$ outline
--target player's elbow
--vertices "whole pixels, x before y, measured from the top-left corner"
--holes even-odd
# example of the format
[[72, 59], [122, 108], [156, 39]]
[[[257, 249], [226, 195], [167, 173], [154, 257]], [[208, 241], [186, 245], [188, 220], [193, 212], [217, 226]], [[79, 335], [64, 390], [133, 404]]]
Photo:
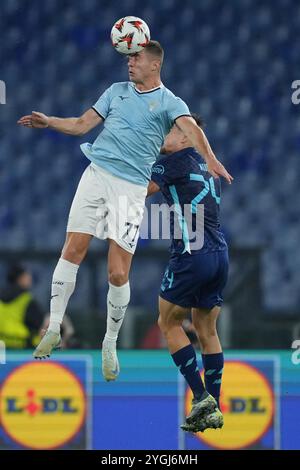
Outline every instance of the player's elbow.
[[88, 132], [84, 130], [78, 130], [75, 135], [78, 136], [82, 136], [86, 134]]
[[160, 190], [159, 186], [155, 183], [152, 181], [150, 181], [148, 185], [146, 197], [148, 197], [154, 194]]
[[146, 197], [150, 197], [153, 193], [153, 191], [151, 191], [148, 187]]
[[73, 135], [77, 136], [81, 136], [85, 134], [84, 133], [80, 128], [75, 127], [73, 131]]
[[76, 128], [74, 131], [74, 135], [77, 136], [82, 136], [86, 134], [87, 132], [88, 131], [84, 129], [79, 127], [80, 128]]
[[77, 118], [74, 128], [74, 135], [78, 136], [82, 136], [86, 134], [89, 130], [87, 127], [85, 122], [81, 118]]

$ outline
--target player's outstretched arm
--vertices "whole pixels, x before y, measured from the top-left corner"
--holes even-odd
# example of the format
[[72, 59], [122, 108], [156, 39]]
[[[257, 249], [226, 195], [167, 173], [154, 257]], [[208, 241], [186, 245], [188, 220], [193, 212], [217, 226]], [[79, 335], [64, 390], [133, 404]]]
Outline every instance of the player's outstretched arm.
[[85, 134], [95, 127], [104, 121], [92, 108], [87, 111], [81, 116], [77, 118], [63, 118], [51, 117], [39, 112], [33, 111], [31, 115], [27, 115], [20, 118], [17, 123], [25, 127], [42, 129], [43, 128], [50, 128], [57, 131], [67, 134], [80, 136]]
[[230, 185], [234, 178], [230, 175], [222, 164], [216, 157], [213, 152], [207, 139], [202, 129], [195, 123], [194, 119], [188, 116], [181, 116], [175, 122], [185, 135], [189, 138], [193, 145], [198, 151], [205, 160], [209, 171], [215, 179], [220, 176], [225, 178]]

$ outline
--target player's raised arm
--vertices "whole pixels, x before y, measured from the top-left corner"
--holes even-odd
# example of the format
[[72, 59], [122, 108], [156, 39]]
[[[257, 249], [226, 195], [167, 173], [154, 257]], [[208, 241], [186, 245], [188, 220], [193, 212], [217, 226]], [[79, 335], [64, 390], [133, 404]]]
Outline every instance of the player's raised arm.
[[176, 124], [181, 130], [190, 140], [201, 155], [205, 160], [209, 171], [215, 179], [220, 176], [225, 178], [230, 185], [233, 179], [233, 178], [227, 171], [220, 161], [216, 157], [213, 152], [207, 139], [202, 129], [197, 125], [192, 117], [186, 116], [181, 116], [176, 120]]
[[79, 136], [85, 134], [95, 127], [103, 122], [103, 118], [98, 114], [97, 114], [95, 110], [91, 108], [85, 112], [82, 116], [75, 118], [65, 118], [51, 117], [39, 112], [33, 111], [31, 115], [27, 115], [20, 118], [17, 123], [25, 127], [34, 128], [50, 128], [57, 131], [67, 134]]

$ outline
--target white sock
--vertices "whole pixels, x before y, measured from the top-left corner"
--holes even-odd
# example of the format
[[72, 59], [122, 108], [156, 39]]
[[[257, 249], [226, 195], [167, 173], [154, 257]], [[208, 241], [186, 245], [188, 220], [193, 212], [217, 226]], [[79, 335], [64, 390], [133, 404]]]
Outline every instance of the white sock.
[[109, 289], [107, 297], [107, 328], [104, 340], [112, 344], [115, 344], [118, 337], [118, 334], [121, 327], [130, 298], [130, 287], [129, 282], [121, 286], [115, 286], [109, 283]]
[[57, 333], [60, 333], [60, 328], [67, 305], [70, 297], [75, 289], [76, 277], [78, 271], [79, 265], [70, 262], [61, 258], [60, 258], [53, 274], [51, 291], [50, 314], [50, 318], [49, 329]]

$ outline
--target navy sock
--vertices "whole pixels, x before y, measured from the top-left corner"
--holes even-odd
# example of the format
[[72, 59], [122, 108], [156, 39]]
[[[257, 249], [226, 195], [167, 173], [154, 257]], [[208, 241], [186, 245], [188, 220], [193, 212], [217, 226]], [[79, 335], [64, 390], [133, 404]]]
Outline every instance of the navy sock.
[[219, 402], [221, 385], [223, 368], [224, 366], [224, 358], [223, 351], [219, 353], [211, 354], [202, 354], [202, 360], [205, 373], [205, 385], [207, 392], [215, 398], [217, 402], [219, 408]]
[[194, 395], [194, 399], [200, 399], [202, 395], [205, 390], [199, 371], [196, 358], [196, 354], [194, 349], [191, 344], [181, 349], [172, 355], [172, 357], [176, 365], [179, 369], [182, 374], [190, 387]]

